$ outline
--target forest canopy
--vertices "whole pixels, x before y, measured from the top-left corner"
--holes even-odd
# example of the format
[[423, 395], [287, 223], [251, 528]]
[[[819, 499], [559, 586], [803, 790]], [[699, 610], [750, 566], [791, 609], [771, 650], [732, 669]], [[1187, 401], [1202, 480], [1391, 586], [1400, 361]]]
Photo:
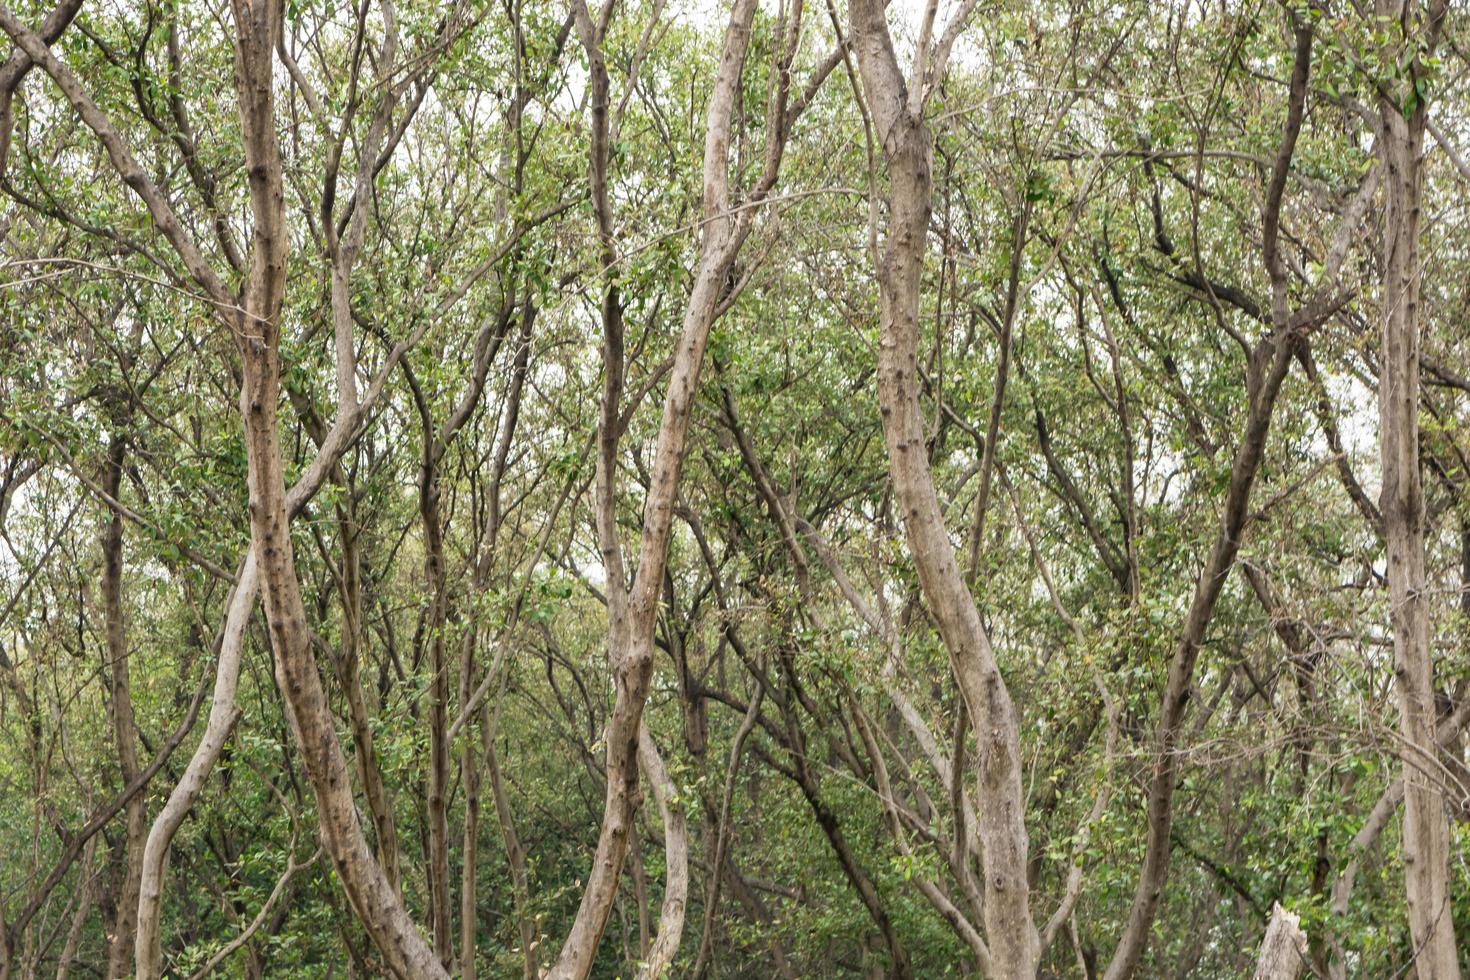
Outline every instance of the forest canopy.
[[1470, 18], [1446, 0], [551, 0], [2, 0], [0, 68], [0, 977], [807, 978], [1460, 977], [1470, 966], [1470, 221]]

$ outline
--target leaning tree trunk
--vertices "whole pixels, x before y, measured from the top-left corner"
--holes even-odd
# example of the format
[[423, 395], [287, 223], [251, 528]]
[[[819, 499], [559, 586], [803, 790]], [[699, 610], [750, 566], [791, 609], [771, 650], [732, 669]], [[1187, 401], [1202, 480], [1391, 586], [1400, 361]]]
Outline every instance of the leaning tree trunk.
[[417, 930], [395, 888], [371, 852], [357, 813], [351, 780], [313, 652], [291, 541], [282, 450], [277, 421], [281, 371], [281, 319], [288, 252], [283, 170], [275, 124], [273, 65], [284, 13], [281, 0], [234, 0], [233, 10], [237, 33], [236, 75], [253, 230], [252, 265], [233, 323], [240, 349], [243, 375], [240, 406], [247, 450], [250, 528], [259, 568], [261, 596], [284, 706], [315, 800], [322, 840], [351, 905], [391, 971], [405, 977], [448, 977], [433, 950]]
[[878, 355], [878, 393], [890, 473], [919, 580], [950, 658], [951, 667], [975, 728], [980, 799], [985, 801], [977, 819], [984, 873], [984, 927], [995, 977], [1030, 978], [1037, 974], [1041, 943], [1029, 908], [1028, 853], [1018, 716], [955, 554], [929, 467], [917, 365], [920, 290], [931, 205], [931, 145], [920, 102], [916, 113], [909, 86], [923, 84], [921, 77], [904, 84], [887, 29], [882, 0], [852, 0], [853, 37], [867, 102], [890, 176], [887, 233], [878, 270], [882, 327]]
[[252, 551], [248, 550], [236, 584], [226, 603], [226, 616], [219, 644], [216, 677], [206, 729], [191, 759], [149, 831], [144, 849], [137, 907], [136, 980], [155, 980], [162, 975], [161, 913], [170, 844], [204, 788], [207, 779], [241, 715], [236, 699], [246, 629], [255, 600], [258, 568]]
[[[605, 380], [599, 425], [597, 516], [600, 544], [608, 577], [609, 657], [615, 699], [605, 734], [606, 796], [596, 851], [576, 917], [548, 976], [554, 980], [583, 980], [589, 973], [613, 906], [630, 843], [638, 802], [638, 748], [644, 708], [652, 678], [655, 625], [678, 488], [704, 353], [731, 266], [750, 229], [749, 209], [732, 217], [728, 189], [731, 133], [756, 0], [736, 0], [732, 9], [707, 110], [703, 178], [703, 225], [696, 269], [670, 374], [645, 503], [636, 575], [631, 585], [625, 583], [614, 513], [616, 453], [620, 427], [617, 407], [623, 372], [621, 313], [615, 285], [609, 287], [604, 302]], [[609, 137], [607, 75], [601, 64], [603, 36], [583, 2], [573, 5], [579, 34], [594, 66], [590, 99], [593, 121], [590, 173], [605, 259], [613, 256], [611, 219], [606, 187]], [[769, 156], [766, 176], [774, 181]]]
[[[277, 422], [281, 370], [280, 342], [288, 247], [282, 163], [276, 123], [273, 69], [284, 20], [284, 0], [231, 0], [235, 32], [235, 76], [252, 230], [251, 258], [243, 289], [233, 294], [189, 235], [168, 199], [79, 80], [42, 39], [0, 4], [0, 28], [55, 82], [87, 128], [97, 136], [114, 170], [147, 208], [154, 224], [237, 339], [243, 375], [240, 404], [247, 453], [251, 536], [259, 567], [260, 587], [285, 711], [315, 798], [321, 835], [351, 905], [391, 971], [406, 977], [447, 977], [370, 851], [357, 815], [351, 784], [315, 660], [290, 543], [290, 503], [284, 488], [284, 466]], [[7, 925], [0, 946], [8, 955], [35, 909], [28, 906], [15, 928]], [[167, 752], [160, 754], [123, 796], [125, 806], [143, 778], [161, 766]], [[339, 362], [339, 378], [353, 384], [352, 371]], [[317, 462], [330, 467], [334, 454], [326, 452]], [[84, 841], [74, 840], [68, 848], [79, 851]], [[164, 748], [176, 746], [180, 733]]]

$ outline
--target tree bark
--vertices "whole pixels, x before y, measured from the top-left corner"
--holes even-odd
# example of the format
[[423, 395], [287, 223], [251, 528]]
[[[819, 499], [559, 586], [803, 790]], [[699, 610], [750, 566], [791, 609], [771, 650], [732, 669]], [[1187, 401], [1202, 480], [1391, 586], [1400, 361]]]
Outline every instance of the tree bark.
[[[110, 713], [122, 785], [131, 785], [140, 773], [131, 690], [130, 656], [122, 601], [123, 549], [122, 515], [113, 509], [103, 527], [102, 543], [103, 563], [101, 588], [104, 608], [106, 646], [110, 680]], [[117, 913], [109, 948], [107, 978], [125, 976], [133, 960], [144, 847], [148, 831], [146, 820], [146, 793], [137, 793], [124, 806], [126, 831], [122, 846], [122, 875], [115, 898]], [[102, 482], [105, 492], [115, 501], [120, 493], [126, 437], [114, 433], [108, 447]]]
[[877, 275], [880, 293], [881, 329], [878, 357], [878, 394], [891, 475], [911, 553], [975, 731], [980, 798], [986, 802], [977, 817], [983, 867], [985, 937], [996, 977], [1034, 977], [1039, 966], [1039, 935], [1031, 915], [1027, 863], [1028, 851], [1018, 717], [949, 537], [928, 462], [925, 427], [920, 402], [917, 358], [921, 282], [931, 204], [931, 140], [922, 116], [922, 102], [909, 87], [926, 85], [922, 74], [905, 84], [889, 35], [882, 0], [853, 0], [849, 9], [865, 98], [889, 174], [888, 221]]
[[195, 752], [148, 833], [144, 849], [137, 906], [136, 980], [156, 980], [162, 974], [161, 930], [161, 905], [169, 851], [173, 839], [202, 790], [212, 769], [241, 714], [236, 699], [245, 630], [256, 598], [257, 568], [253, 550], [248, 550], [236, 585], [227, 603], [227, 611], [220, 643], [213, 696], [206, 729]]
[[92, 907], [97, 875], [93, 867], [97, 838], [93, 836], [85, 846], [79, 862], [79, 884], [77, 894], [77, 902], [62, 950], [58, 955], [56, 980], [67, 980], [73, 963], [77, 960], [77, 955], [84, 928]]
[[333, 665], [345, 696], [355, 766], [374, 832], [375, 853], [390, 884], [401, 893], [397, 829], [393, 813], [393, 800], [384, 781], [373, 734], [371, 716], [361, 677], [361, 653], [363, 646], [362, 576], [356, 507], [350, 487], [347, 498], [339, 507], [338, 523], [341, 552], [342, 631], [340, 653]]
[[[521, 307], [520, 326], [509, 388], [505, 396], [492, 459], [487, 491], [487, 512], [483, 544], [472, 570], [472, 595], [481, 594], [498, 544], [502, 513], [501, 488], [520, 415], [521, 398], [526, 380], [536, 308], [529, 295]], [[477, 931], [476, 860], [481, 810], [482, 775], [473, 737], [465, 737], [460, 759], [460, 775], [466, 798], [464, 824], [460, 904], [461, 912], [461, 975], [464, 980], [476, 980], [475, 939]], [[496, 789], [496, 811], [502, 814], [502, 828], [509, 828], [507, 842], [514, 883], [515, 904], [528, 980], [535, 975], [535, 933], [527, 910], [528, 894], [523, 852], [517, 868], [510, 844], [516, 834], [502, 803], [503, 786]], [[485, 705], [471, 705], [475, 653], [480, 629], [471, 614], [462, 642], [458, 699], [460, 712], [473, 712], [483, 737], [494, 742]], [[455, 417], [469, 418], [465, 408], [476, 403], [492, 354], [483, 358], [484, 367]]]
[[[729, 270], [750, 228], [750, 208], [732, 216], [729, 210], [729, 151], [732, 125], [756, 3], [752, 0], [735, 0], [705, 118], [703, 219], [698, 261], [669, 380], [645, 503], [636, 579], [625, 585], [615, 514], [616, 449], [621, 425], [617, 406], [623, 377], [621, 311], [615, 284], [609, 284], [604, 300], [604, 389], [599, 426], [597, 473], [597, 521], [604, 566], [608, 577], [608, 653], [614, 688], [614, 703], [605, 734], [606, 798], [596, 851], [576, 917], [550, 974], [551, 980], [582, 980], [589, 972], [615, 901], [638, 803], [638, 742], [653, 665], [653, 635], [680, 474], [688, 446], [688, 430], [706, 345]], [[593, 66], [590, 94], [594, 133], [590, 169], [605, 264], [615, 257], [606, 184], [608, 155], [608, 92], [605, 66], [598, 70], [606, 20], [595, 26], [584, 3], [574, 5], [578, 31]], [[763, 196], [775, 178], [769, 154], [765, 178], [756, 196]], [[778, 130], [768, 136], [773, 142], [782, 139]]]
[[434, 947], [444, 968], [451, 971], [453, 958], [449, 888], [449, 832], [448, 827], [449, 745], [446, 737], [449, 693], [449, 666], [446, 659], [445, 633], [448, 626], [447, 572], [440, 504], [441, 488], [437, 470], [444, 448], [437, 439], [426, 405], [422, 405], [424, 442], [418, 489], [425, 558], [424, 576], [430, 607], [426, 622], [430, 679], [427, 693], [429, 730], [428, 786], [426, 810], [428, 858], [426, 870], [429, 894], [429, 918]]
[[646, 726], [640, 729], [638, 752], [640, 765], [648, 780], [662, 817], [666, 860], [665, 890], [660, 912], [656, 937], [645, 954], [637, 975], [638, 980], [659, 980], [664, 977], [679, 947], [683, 929], [689, 886], [688, 859], [689, 842], [684, 807], [678, 798], [678, 791]]
[[1304, 964], [1307, 950], [1307, 938], [1300, 926], [1299, 916], [1286, 911], [1278, 902], [1274, 907], [1261, 947], [1252, 980], [1297, 980]]
[[[1296, 22], [1294, 60], [1282, 137], [1272, 168], [1262, 208], [1263, 260], [1273, 288], [1269, 331], [1252, 346], [1247, 363], [1247, 420], [1233, 459], [1227, 491], [1214, 544], [1197, 581], [1190, 605], [1170, 662], [1153, 738], [1153, 761], [1146, 801], [1145, 854], [1125, 928], [1104, 974], [1105, 980], [1122, 980], [1134, 974], [1146, 948], [1168, 876], [1172, 841], [1173, 803], [1185, 751], [1183, 725], [1190, 700], [1194, 670], [1218, 601], [1243, 541], [1252, 489], [1261, 466], [1276, 403], [1298, 345], [1299, 330], [1289, 306], [1286, 269], [1278, 244], [1282, 203], [1288, 172], [1303, 120], [1313, 36], [1310, 22]], [[1335, 277], [1335, 268], [1329, 263], [1328, 282]]]
[[281, 375], [280, 340], [288, 247], [284, 200], [284, 176], [277, 135], [273, 78], [275, 39], [283, 28], [283, 0], [233, 0], [236, 29], [236, 76], [253, 231], [252, 262], [239, 307], [231, 318], [240, 348], [243, 376], [240, 405], [247, 452], [252, 544], [260, 567], [261, 594], [284, 707], [314, 795], [323, 843], [352, 907], [390, 969], [404, 977], [448, 977], [431, 947], [419, 934], [394, 887], [371, 852], [358, 817], [349, 774], [312, 649], [300, 584], [295, 568], [277, 418]]
[[482, 752], [498, 823], [505, 847], [510, 874], [523, 960], [523, 980], [537, 980], [539, 972], [537, 951], [538, 939], [536, 925], [529, 912], [530, 895], [526, 852], [518, 834], [494, 745], [494, 726], [489, 718], [482, 718], [481, 725]]
[[[1379, 397], [1382, 486], [1379, 507], [1383, 520], [1402, 748], [1404, 792], [1403, 851], [1408, 918], [1415, 951], [1414, 968], [1420, 980], [1446, 980], [1460, 977], [1449, 894], [1450, 829], [1441, 792], [1425, 765], [1437, 753], [1434, 666], [1429, 641], [1429, 608], [1426, 593], [1425, 512], [1419, 444], [1420, 334], [1420, 286], [1422, 270], [1419, 243], [1423, 190], [1423, 149], [1427, 109], [1413, 84], [1425, 72], [1416, 52], [1404, 92], [1393, 92], [1379, 84], [1377, 150], [1384, 172], [1383, 285]], [[1422, 37], [1413, 24], [1416, 2], [1379, 0], [1375, 8], [1380, 19], [1400, 23], [1405, 37], [1432, 45], [1446, 12], [1443, 0], [1430, 3]], [[1405, 46], [1401, 42], [1391, 49], [1388, 56], [1397, 59]], [[1399, 103], [1404, 99], [1415, 99], [1411, 112]]]

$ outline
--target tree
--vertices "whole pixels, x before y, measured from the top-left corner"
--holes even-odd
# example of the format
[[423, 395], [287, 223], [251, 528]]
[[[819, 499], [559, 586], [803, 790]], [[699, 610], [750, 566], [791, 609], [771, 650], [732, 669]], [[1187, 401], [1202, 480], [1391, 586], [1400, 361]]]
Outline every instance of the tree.
[[0, 17], [0, 457], [0, 975], [680, 977], [1456, 975], [1470, 894], [1454, 863], [1470, 798], [1465, 294], [1463, 18], [1447, 6], [1159, 5], [1068, 0], [992, 5], [624, 4], [418, 3], [55, 6], [26, 2]]

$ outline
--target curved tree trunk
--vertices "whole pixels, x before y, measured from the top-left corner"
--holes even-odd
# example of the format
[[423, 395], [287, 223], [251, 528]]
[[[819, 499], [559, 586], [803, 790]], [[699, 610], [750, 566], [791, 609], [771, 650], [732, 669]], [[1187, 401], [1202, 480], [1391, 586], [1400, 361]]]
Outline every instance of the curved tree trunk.
[[276, 131], [273, 76], [274, 42], [282, 28], [282, 0], [235, 0], [232, 4], [237, 33], [236, 72], [253, 229], [252, 265], [233, 325], [240, 348], [243, 373], [240, 406], [247, 452], [252, 544], [260, 567], [261, 594], [284, 707], [314, 795], [323, 842], [352, 907], [390, 969], [405, 977], [448, 977], [433, 950], [419, 934], [395, 888], [372, 853], [358, 818], [350, 777], [313, 652], [291, 541], [281, 446], [277, 420], [281, 372], [280, 339], [288, 244], [284, 200], [284, 177]]
[[[750, 228], [750, 209], [732, 217], [729, 211], [729, 154], [731, 130], [755, 7], [755, 0], [735, 0], [706, 117], [703, 224], [697, 266], [670, 375], [645, 504], [636, 577], [631, 586], [625, 583], [614, 509], [620, 398], [623, 372], [620, 300], [615, 285], [609, 285], [604, 303], [604, 392], [599, 428], [597, 515], [600, 542], [608, 578], [609, 658], [615, 695], [605, 737], [606, 794], [603, 819], [593, 863], [574, 922], [549, 976], [554, 980], [581, 980], [588, 975], [615, 900], [638, 803], [638, 737], [653, 668], [653, 638], [680, 474], [688, 446], [688, 431], [706, 345], [729, 270]], [[575, 4], [578, 32], [594, 66], [591, 90], [593, 142], [590, 170], [605, 260], [610, 275], [615, 254], [606, 185], [608, 156], [608, 82], [601, 52], [605, 26], [595, 26], [584, 3]], [[761, 196], [775, 179], [769, 166]]]
[[689, 889], [687, 824], [682, 803], [677, 799], [678, 791], [646, 726], [640, 729], [638, 753], [641, 768], [647, 778], [660, 811], [664, 828], [666, 864], [665, 890], [660, 912], [657, 935], [646, 954], [637, 975], [639, 980], [661, 980], [680, 946]]
[[204, 735], [180, 778], [149, 831], [143, 853], [137, 913], [136, 980], [156, 980], [162, 973], [161, 930], [161, 905], [169, 851], [173, 839], [197, 799], [240, 716], [236, 698], [245, 630], [256, 598], [257, 568], [253, 550], [248, 550], [235, 587], [229, 599], [219, 650], [213, 697]]
[[[1169, 667], [1153, 736], [1153, 763], [1147, 791], [1144, 859], [1124, 930], [1104, 975], [1105, 980], [1124, 980], [1135, 973], [1146, 949], [1169, 873], [1175, 796], [1186, 747], [1183, 724], [1188, 710], [1195, 668], [1215, 609], [1243, 541], [1252, 490], [1261, 467], [1277, 400], [1307, 324], [1289, 305], [1286, 266], [1279, 248], [1281, 212], [1287, 178], [1303, 120], [1312, 53], [1313, 31], [1310, 21], [1295, 21], [1295, 52], [1282, 137], [1272, 167], [1262, 209], [1263, 260], [1273, 287], [1268, 330], [1251, 348], [1246, 368], [1247, 420], [1233, 458], [1226, 496], [1213, 546], [1198, 579]], [[1324, 281], [1331, 287], [1341, 255], [1328, 259]]]
[[917, 364], [921, 279], [931, 205], [931, 144], [922, 116], [922, 99], [911, 95], [926, 79], [903, 80], [889, 36], [881, 0], [853, 0], [851, 11], [854, 42], [868, 106], [890, 177], [886, 234], [877, 274], [881, 307], [881, 332], [878, 356], [878, 393], [891, 474], [909, 546], [925, 595], [950, 658], [952, 670], [974, 726], [981, 809], [977, 819], [984, 873], [984, 924], [993, 972], [997, 977], [1028, 978], [1036, 975], [1040, 952], [1039, 935], [1031, 915], [1027, 863], [1028, 850], [1018, 717], [954, 550], [929, 467]]

